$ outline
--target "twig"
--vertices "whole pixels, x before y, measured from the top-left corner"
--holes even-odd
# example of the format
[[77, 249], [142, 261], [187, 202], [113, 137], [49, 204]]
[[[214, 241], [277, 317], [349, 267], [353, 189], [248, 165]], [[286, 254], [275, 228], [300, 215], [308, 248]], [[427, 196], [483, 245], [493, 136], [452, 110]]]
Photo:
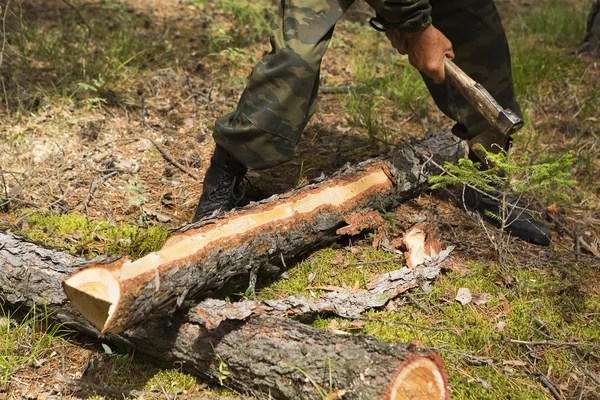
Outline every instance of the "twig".
[[107, 180], [121, 172], [123, 172], [120, 170], [116, 170], [114, 171], [101, 177], [93, 182], [90, 186], [88, 193], [84, 202], [86, 217], [89, 221], [89, 217], [88, 206], [90, 201], [95, 192], [99, 186], [103, 181]]
[[428, 310], [417, 301], [413, 296], [408, 293], [405, 293], [404, 296], [405, 297], [414, 305], [421, 311], [426, 314], [429, 314], [429, 310]]
[[174, 159], [164, 147], [159, 144], [154, 140], [150, 138], [147, 139], [152, 142], [155, 147], [157, 148], [164, 158], [176, 167], [196, 180], [201, 181], [198, 175], [197, 175], [186, 167], [181, 164]]
[[0, 207], [2, 207], [9, 202], [12, 201], [27, 205], [33, 207], [38, 208], [39, 206], [38, 204], [24, 200], [14, 197], [8, 196], [0, 205]]
[[[15, 221], [15, 225], [19, 225], [24, 219], [35, 213], [39, 211], [40, 210], [36, 209], [22, 215]], [[46, 207], [48, 209], [52, 208], [55, 205], [63, 201], [69, 192], [69, 190], [67, 190], [63, 195], [63, 196]]]
[[[2, 35], [3, 33], [2, 47], [0, 51], [0, 69], [2, 68], [4, 55], [7, 41], [6, 38], [6, 19], [8, 11], [10, 4], [10, 0], [8, 0], [4, 6], [4, 13], [2, 17]], [[7, 111], [7, 116], [10, 115], [10, 109], [3, 74], [1, 80]]]
[[0, 206], [0, 209], [4, 209], [5, 212], [8, 212], [9, 207], [8, 192], [7, 184], [2, 170], [0, 170], [0, 175], [2, 179], [2, 184], [4, 191], [4, 195], [6, 199]]
[[556, 387], [540, 372], [538, 372], [538, 378], [543, 385], [548, 389], [556, 400], [564, 400], [564, 398], [560, 393]]
[[581, 389], [579, 394], [578, 399], [579, 400], [583, 399], [583, 396], [586, 390], [585, 389], [586, 380], [586, 376], [584, 376], [581, 383]]
[[511, 339], [510, 338], [509, 342], [514, 343], [532, 345], [540, 345], [561, 346], [582, 347], [587, 346], [596, 347], [600, 347], [600, 346], [589, 343], [579, 342], [566, 342], [557, 340], [543, 341], [527, 341]]
[[583, 370], [586, 376], [588, 376], [600, 389], [600, 379], [590, 372], [589, 370], [585, 369]]
[[322, 87], [319, 89], [319, 93], [322, 94], [342, 94], [346, 93], [355, 92], [365, 89], [365, 85], [359, 85], [357, 86], [332, 86]]

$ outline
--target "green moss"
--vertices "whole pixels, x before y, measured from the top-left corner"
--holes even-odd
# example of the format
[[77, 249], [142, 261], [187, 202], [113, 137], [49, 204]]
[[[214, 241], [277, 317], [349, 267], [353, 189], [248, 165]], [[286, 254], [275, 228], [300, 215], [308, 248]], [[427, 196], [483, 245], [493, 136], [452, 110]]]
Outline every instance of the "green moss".
[[164, 391], [168, 394], [177, 394], [182, 390], [186, 391], [191, 389], [198, 384], [197, 379], [190, 375], [174, 370], [158, 370], [144, 386], [144, 390], [149, 391]]
[[[532, 352], [523, 344], [509, 342], [513, 339], [529, 341], [554, 340], [594, 344], [600, 342], [600, 323], [597, 318], [585, 316], [598, 310], [600, 299], [593, 287], [595, 280], [581, 280], [579, 288], [565, 291], [562, 287], [572, 285], [573, 276], [590, 274], [586, 267], [568, 266], [570, 272], [561, 276], [553, 271], [521, 267], [503, 268], [494, 264], [471, 264], [465, 277], [453, 272], [442, 275], [433, 286], [433, 290], [427, 294], [417, 291], [411, 293], [420, 306], [398, 299], [397, 311], [371, 310], [364, 315], [369, 320], [360, 328], [347, 329], [354, 334], [371, 334], [385, 341], [412, 343], [422, 347], [436, 349], [446, 362], [454, 397], [462, 399], [546, 399], [549, 395], [530, 372], [535, 371], [533, 362], [542, 371], [549, 374], [548, 379], [557, 383], [573, 366], [574, 349], [566, 346], [542, 346], [534, 348], [536, 359], [531, 358]], [[471, 303], [464, 306], [453, 300], [460, 287], [469, 288], [472, 293], [489, 293], [492, 297], [486, 304], [478, 305]], [[326, 330], [335, 319], [341, 327], [343, 318], [322, 316], [311, 322], [314, 327]], [[313, 266], [327, 265], [335, 255], [335, 251], [318, 253], [319, 257], [312, 260]], [[474, 365], [468, 360], [489, 359], [490, 364]], [[570, 310], [573, 323], [565, 319], [565, 306]], [[510, 365], [511, 361], [522, 361], [525, 365]], [[507, 324], [501, 329], [497, 328], [498, 321]], [[303, 275], [310, 271], [305, 264]]]
[[[279, 280], [261, 289], [257, 297], [262, 300], [286, 297], [300, 293], [307, 293], [306, 286], [316, 287], [320, 286], [353, 287], [358, 281], [358, 287], [364, 289], [366, 282], [377, 274], [397, 269], [403, 266], [397, 262], [358, 265], [359, 262], [386, 260], [394, 257], [390, 253], [369, 249], [362, 249], [358, 255], [353, 255], [350, 251], [326, 248], [316, 252], [309, 258], [288, 271], [289, 278]], [[317, 294], [321, 292], [316, 289], [312, 291]], [[341, 255], [341, 259], [335, 260]], [[312, 278], [309, 285], [309, 277]]]
[[518, 372], [508, 374], [492, 366], [481, 366], [477, 367], [469, 366], [462, 364], [458, 367], [450, 372], [450, 382], [452, 382], [452, 394], [453, 398], [462, 399], [525, 399], [546, 399], [547, 397], [541, 392], [539, 387], [534, 383], [525, 375]]
[[61, 215], [35, 213], [27, 217], [28, 228], [20, 232], [32, 239], [54, 246], [64, 248], [71, 252], [88, 257], [92, 257], [101, 254], [129, 255], [133, 258], [137, 258], [160, 248], [168, 235], [168, 230], [158, 225], [142, 226], [130, 223], [114, 224], [104, 221], [88, 221], [85, 216], [75, 214]]

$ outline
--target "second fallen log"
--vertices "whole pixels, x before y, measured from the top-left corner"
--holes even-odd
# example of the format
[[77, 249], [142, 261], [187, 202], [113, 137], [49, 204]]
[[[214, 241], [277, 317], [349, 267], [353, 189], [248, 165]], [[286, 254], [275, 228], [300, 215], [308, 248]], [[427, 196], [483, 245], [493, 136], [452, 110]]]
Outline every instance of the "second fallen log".
[[345, 215], [365, 209], [388, 209], [426, 188], [428, 175], [441, 172], [437, 166], [445, 161], [455, 161], [466, 155], [465, 146], [448, 133], [430, 137], [413, 145], [407, 145], [392, 152], [385, 158], [369, 160], [341, 171], [329, 179], [233, 211], [210, 223], [171, 235], [160, 250], [134, 261], [125, 257], [108, 264], [94, 264], [76, 273], [64, 282], [63, 287], [74, 306], [104, 334], [108, 332], [120, 332], [150, 318], [165, 314], [182, 305], [185, 299], [222, 286], [226, 282], [241, 276], [262, 265], [282, 264], [282, 260], [295, 258], [307, 250], [336, 238], [336, 230], [342, 226]]
[[[235, 389], [245, 398], [308, 399], [338, 398], [336, 394], [348, 400], [372, 399], [393, 400], [407, 399], [449, 400], [448, 375], [438, 354], [430, 350], [400, 343], [388, 343], [366, 335], [357, 336], [318, 330], [289, 319], [267, 316], [251, 316], [245, 321], [225, 320], [215, 329], [208, 329], [205, 308], [201, 305], [187, 313], [178, 313], [167, 319], [154, 319], [120, 334], [107, 334], [103, 341], [129, 346], [163, 367], [174, 367]], [[73, 272], [73, 265], [83, 260], [61, 251], [44, 248], [0, 230], [0, 297], [8, 307], [36, 307], [41, 313], [77, 332], [92, 333], [97, 332], [69, 303], [60, 287], [60, 281]]]

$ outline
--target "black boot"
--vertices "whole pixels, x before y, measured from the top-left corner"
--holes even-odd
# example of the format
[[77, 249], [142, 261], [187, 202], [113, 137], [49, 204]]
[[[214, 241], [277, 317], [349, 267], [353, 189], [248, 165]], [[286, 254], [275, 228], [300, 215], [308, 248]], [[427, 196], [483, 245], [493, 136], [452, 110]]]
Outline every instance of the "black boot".
[[[519, 207], [517, 195], [508, 195], [506, 198], [506, 213], [505, 231], [525, 241], [538, 245], [546, 246], [550, 245], [551, 239], [551, 233], [550, 229], [538, 221], [527, 211]], [[476, 211], [486, 220], [498, 227], [502, 226], [499, 220], [489, 217], [488, 213], [501, 217], [500, 201], [481, 193], [470, 187], [466, 187], [459, 199], [459, 205]]]
[[213, 217], [222, 212], [228, 211], [235, 207], [243, 197], [243, 189], [241, 186], [242, 180], [247, 171], [246, 167], [237, 161], [221, 147], [217, 146], [211, 159], [211, 163], [206, 173], [203, 185], [203, 191], [194, 215], [193, 223], [205, 217]]

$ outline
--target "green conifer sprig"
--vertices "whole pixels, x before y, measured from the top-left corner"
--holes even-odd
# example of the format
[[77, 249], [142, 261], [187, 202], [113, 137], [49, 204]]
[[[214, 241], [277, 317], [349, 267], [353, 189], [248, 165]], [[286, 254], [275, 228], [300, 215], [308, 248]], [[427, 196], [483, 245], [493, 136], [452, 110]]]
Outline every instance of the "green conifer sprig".
[[494, 196], [504, 193], [511, 193], [521, 196], [535, 196], [539, 199], [560, 200], [566, 201], [570, 198], [564, 189], [575, 185], [576, 181], [572, 179], [570, 168], [576, 160], [571, 153], [567, 153], [553, 160], [544, 163], [534, 164], [529, 163], [529, 155], [525, 153], [516, 160], [511, 154], [505, 151], [495, 154], [482, 149], [486, 155], [486, 163], [492, 167], [480, 171], [481, 164], [468, 159], [460, 159], [457, 165], [447, 162], [443, 165], [445, 170], [441, 175], [429, 177], [429, 181], [433, 189], [445, 187], [466, 185], [485, 193]]

